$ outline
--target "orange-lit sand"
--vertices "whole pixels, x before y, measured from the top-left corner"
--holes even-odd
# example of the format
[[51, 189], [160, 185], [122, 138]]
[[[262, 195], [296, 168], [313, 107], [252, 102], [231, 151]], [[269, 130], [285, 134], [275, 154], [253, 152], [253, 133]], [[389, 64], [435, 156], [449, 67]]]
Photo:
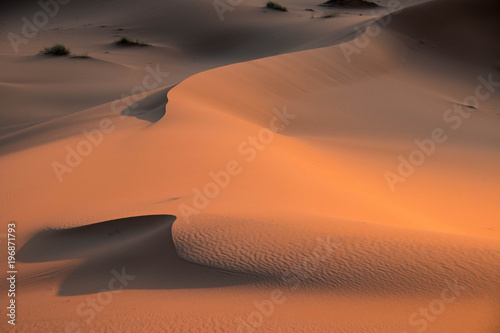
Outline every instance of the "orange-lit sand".
[[[419, 5], [409, 1], [400, 12], [379, 18], [388, 11], [346, 7], [338, 17], [320, 18], [327, 9], [313, 1], [283, 0], [289, 11], [284, 13], [262, 8], [264, 3], [242, 2], [220, 20], [210, 0], [75, 2], [60, 7], [60, 12], [15, 54], [7, 38], [0, 40], [0, 185], [3, 245], [8, 221], [17, 224], [17, 316], [14, 328], [3, 313], [1, 332], [263, 332], [500, 333], [500, 131], [500, 82], [499, 5], [493, 0], [434, 0]], [[21, 2], [0, 11], [2, 36], [21, 29], [20, 17], [33, 15], [40, 7]], [[88, 53], [89, 59], [35, 55], [40, 49], [60, 41], [76, 53]], [[149, 42], [152, 46], [120, 48], [112, 42], [120, 35]], [[367, 23], [380, 18], [379, 22], [360, 35]], [[420, 165], [400, 166], [400, 157]], [[2, 295], [9, 289], [5, 278], [0, 285]], [[8, 261], [2, 249], [2, 268]]]

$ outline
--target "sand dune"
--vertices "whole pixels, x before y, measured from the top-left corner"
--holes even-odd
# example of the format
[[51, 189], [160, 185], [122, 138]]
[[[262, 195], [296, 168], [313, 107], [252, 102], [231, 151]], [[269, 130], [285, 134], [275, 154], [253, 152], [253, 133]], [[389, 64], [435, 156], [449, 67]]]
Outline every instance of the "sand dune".
[[[324, 18], [325, 7], [314, 1], [282, 1], [289, 11], [280, 13], [253, 2], [235, 4], [221, 17], [211, 1], [92, 1], [61, 4], [59, 13], [15, 54], [7, 38], [2, 40], [0, 84], [0, 179], [1, 221], [17, 223], [17, 326], [1, 322], [2, 332], [392, 332], [500, 332], [500, 214], [499, 141], [500, 87], [497, 5], [494, 1], [404, 1], [397, 7], [384, 0], [369, 8], [332, 7], [337, 17]], [[34, 3], [3, 4], [1, 31], [19, 31], [19, 18], [41, 9]], [[88, 52], [90, 59], [41, 56], [35, 53], [52, 42], [62, 42], [76, 52]], [[122, 48], [113, 41], [124, 34], [152, 45]], [[0, 287], [8, 291], [6, 279]]]
[[[307, 224], [297, 222], [291, 217], [283, 224], [217, 216], [208, 216], [194, 222], [187, 227], [177, 227], [175, 235], [176, 246], [181, 256], [204, 265], [242, 272], [256, 273], [279, 278], [287, 275], [293, 269], [302, 265], [302, 261], [318, 251], [320, 260], [305, 264], [308, 277], [301, 285], [305, 287], [332, 288], [340, 293], [402, 294], [438, 293], [442, 287], [442, 282], [457, 279], [470, 286], [476, 292], [485, 294], [489, 291], [497, 289], [500, 275], [494, 263], [498, 261], [498, 244], [492, 241], [483, 243], [479, 248], [477, 239], [412, 231], [412, 232], [351, 221], [331, 221], [318, 217], [306, 216]], [[312, 224], [321, 227], [313, 231], [308, 227]]]
[[[62, 230], [44, 230], [37, 234], [28, 241], [19, 252], [18, 258], [22, 262], [46, 262], [67, 260], [79, 258], [85, 260], [70, 273], [61, 284], [58, 292], [59, 296], [68, 296], [97, 293], [109, 281], [109, 271], [118, 266], [126, 267], [126, 275], [141, 273], [149, 276], [149, 280], [142, 280], [138, 283], [130, 278], [130, 283], [134, 282], [134, 289], [170, 289], [222, 287], [238, 283], [238, 279], [234, 279], [235, 275], [230, 275], [220, 271], [208, 270], [202, 266], [190, 264], [177, 256], [171, 237], [170, 229], [175, 218], [171, 216], [138, 216]], [[158, 258], [157, 263], [151, 260], [143, 261], [145, 257]], [[240, 283], [244, 283], [245, 279], [240, 279]]]

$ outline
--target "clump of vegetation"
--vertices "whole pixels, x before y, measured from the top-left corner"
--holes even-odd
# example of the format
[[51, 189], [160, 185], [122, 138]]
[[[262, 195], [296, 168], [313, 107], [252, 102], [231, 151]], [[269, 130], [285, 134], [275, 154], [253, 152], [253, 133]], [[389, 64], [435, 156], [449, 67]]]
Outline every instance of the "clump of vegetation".
[[267, 1], [266, 7], [269, 8], [282, 11], [287, 11], [287, 8], [275, 2], [271, 1], [269, 1], [268, 3]]
[[64, 56], [70, 54], [70, 50], [65, 47], [64, 45], [60, 44], [55, 44], [55, 45], [51, 47], [47, 47], [40, 51], [40, 54], [45, 55]]
[[144, 42], [142, 42], [136, 39], [136, 40], [129, 39], [128, 37], [122, 37], [116, 41], [116, 45], [125, 46], [150, 46], [151, 44]]
[[91, 57], [86, 53], [81, 53], [83, 54], [75, 54], [71, 57], [74, 58], [83, 59], [87, 59]]
[[325, 11], [322, 17], [323, 18], [328, 18], [337, 17], [340, 13], [337, 11], [327, 11], [326, 13]]

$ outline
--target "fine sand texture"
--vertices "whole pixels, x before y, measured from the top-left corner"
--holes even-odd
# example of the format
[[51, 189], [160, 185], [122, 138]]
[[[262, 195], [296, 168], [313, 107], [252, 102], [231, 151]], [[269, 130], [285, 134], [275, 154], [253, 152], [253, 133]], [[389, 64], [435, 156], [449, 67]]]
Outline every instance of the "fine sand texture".
[[[500, 4], [496, 0], [352, 1], [279, 0], [286, 11], [266, 7], [266, 1], [178, 0], [22, 1], [0, 3], [0, 221], [1, 265], [5, 271], [0, 286], [3, 311], [0, 332], [53, 333], [148, 332], [500, 333]], [[15, 297], [9, 296], [8, 249], [9, 226], [15, 225]], [[69, 55], [41, 55], [39, 51], [59, 43], [71, 50]], [[15, 321], [8, 316], [11, 299], [15, 299]], [[126, 36], [129, 45], [116, 42]]]

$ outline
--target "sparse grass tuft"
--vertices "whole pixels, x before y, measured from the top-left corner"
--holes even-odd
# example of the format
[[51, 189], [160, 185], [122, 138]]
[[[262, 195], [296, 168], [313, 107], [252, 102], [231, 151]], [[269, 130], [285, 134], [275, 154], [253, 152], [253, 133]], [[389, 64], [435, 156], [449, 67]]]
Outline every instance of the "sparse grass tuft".
[[144, 42], [142, 42], [136, 39], [136, 40], [129, 39], [128, 37], [122, 37], [116, 41], [116, 44], [122, 46], [150, 46], [151, 44]]
[[266, 7], [269, 8], [282, 11], [287, 11], [287, 8], [275, 2], [271, 1], [269, 1], [268, 3], [267, 1]]
[[51, 47], [47, 47], [40, 51], [40, 54], [44, 55], [48, 55], [63, 56], [68, 55], [70, 52], [71, 51], [64, 46], [65, 45], [59, 44], [55, 44], [55, 45]]
[[83, 59], [87, 59], [91, 57], [86, 53], [81, 53], [83, 54], [75, 54], [71, 57], [74, 58]]

